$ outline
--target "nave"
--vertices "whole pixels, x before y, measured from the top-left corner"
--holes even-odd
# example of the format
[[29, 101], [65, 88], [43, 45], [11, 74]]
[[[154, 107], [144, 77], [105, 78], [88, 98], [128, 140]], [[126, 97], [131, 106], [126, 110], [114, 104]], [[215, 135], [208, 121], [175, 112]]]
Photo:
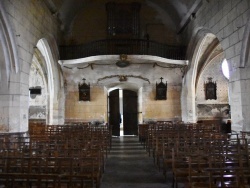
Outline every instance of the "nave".
[[245, 134], [228, 133], [230, 134], [221, 133], [220, 126], [199, 124], [185, 124], [177, 122], [163, 122], [165, 123], [147, 124], [143, 124], [139, 125], [139, 136], [111, 137], [110, 126], [102, 125], [79, 124], [58, 126], [48, 125], [38, 125], [31, 127], [29, 133], [22, 133], [4, 134], [0, 135], [0, 188], [94, 188], [125, 188], [129, 187], [144, 188], [181, 187], [190, 188], [220, 188], [224, 187], [239, 188], [250, 188], [250, 168], [249, 141]]
[[106, 165], [105, 172], [102, 179], [101, 188], [128, 188], [132, 187], [137, 188], [166, 188], [171, 187], [172, 178], [168, 177], [166, 181], [161, 171], [154, 165], [153, 158], [149, 156], [144, 147], [139, 141], [138, 136], [122, 136], [120, 137], [112, 137], [112, 148], [108, 157]]

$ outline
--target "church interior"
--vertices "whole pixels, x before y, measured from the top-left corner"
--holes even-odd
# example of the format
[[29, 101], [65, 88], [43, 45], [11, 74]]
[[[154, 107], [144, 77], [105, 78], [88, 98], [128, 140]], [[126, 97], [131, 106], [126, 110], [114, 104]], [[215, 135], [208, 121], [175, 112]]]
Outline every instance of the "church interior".
[[123, 188], [131, 187], [144, 188], [180, 187], [191, 188], [223, 187], [240, 188], [250, 188], [250, 68], [250, 0], [83, 0], [1, 0], [0, 5], [0, 168], [0, 188], [38, 188], [76, 188], [80, 187]]

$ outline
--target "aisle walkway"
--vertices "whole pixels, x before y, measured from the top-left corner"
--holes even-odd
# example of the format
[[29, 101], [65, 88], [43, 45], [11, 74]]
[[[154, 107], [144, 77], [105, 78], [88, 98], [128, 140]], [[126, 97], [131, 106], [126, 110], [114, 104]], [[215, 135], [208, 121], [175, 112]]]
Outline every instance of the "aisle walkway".
[[137, 136], [125, 136], [121, 137], [117, 137], [113, 138], [112, 144], [112, 149], [109, 155], [105, 171], [101, 185], [101, 188], [162, 188], [166, 188], [171, 187], [171, 178], [166, 182], [162, 173], [163, 172], [159, 172], [153, 162], [153, 158], [148, 156], [148, 155], [143, 147], [139, 142]]

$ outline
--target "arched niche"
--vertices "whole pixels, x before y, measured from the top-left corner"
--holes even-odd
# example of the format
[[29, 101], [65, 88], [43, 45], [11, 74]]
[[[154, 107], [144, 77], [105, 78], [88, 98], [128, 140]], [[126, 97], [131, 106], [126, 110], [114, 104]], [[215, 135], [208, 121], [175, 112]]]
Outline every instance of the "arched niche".
[[49, 37], [47, 38], [43, 38], [39, 40], [36, 46], [36, 50], [42, 55], [40, 55], [43, 59], [43, 60], [39, 62], [42, 62], [42, 68], [44, 72], [45, 78], [47, 82], [47, 93], [46, 114], [47, 112], [46, 119], [46, 123], [49, 124], [63, 124], [64, 122], [64, 82], [62, 78], [62, 74], [61, 69], [58, 63], [58, 53], [57, 46], [53, 37]]
[[[223, 119], [227, 119], [231, 118], [229, 113], [230, 109], [228, 97], [228, 84], [229, 82], [227, 78], [223, 75], [222, 68], [222, 63], [224, 59], [224, 53], [220, 53], [220, 54], [213, 57], [213, 55], [208, 61], [200, 73], [199, 76], [197, 83], [196, 90], [196, 99], [197, 119], [200, 120], [217, 120], [219, 121]], [[213, 85], [213, 82], [216, 86], [214, 92], [216, 92], [214, 97], [215, 98], [206, 96], [207, 92], [207, 87], [206, 89], [207, 84], [209, 84]]]
[[[203, 100], [205, 98], [204, 81], [207, 81], [207, 78], [202, 77], [212, 77], [208, 75], [210, 74], [204, 75], [204, 70], [209, 70], [213, 64], [208, 65], [220, 56], [222, 60], [224, 57], [223, 49], [222, 48], [217, 37], [208, 30], [204, 28], [200, 28], [195, 31], [193, 36], [190, 41], [188, 48], [188, 53], [189, 65], [187, 69], [186, 68], [186, 73], [183, 80], [182, 95], [181, 99], [182, 103], [182, 117], [183, 121], [188, 122], [196, 122], [200, 117], [200, 112], [197, 108], [198, 103], [201, 104], [206, 103], [204, 104], [211, 103], [215, 104], [222, 103], [217, 100], [214, 101], [210, 100], [211, 101]], [[221, 68], [220, 68], [222, 61], [220, 61], [213, 70], [219, 71], [216, 76], [222, 77], [227, 84], [228, 82], [223, 76]], [[222, 101], [228, 105], [228, 99], [227, 101]], [[226, 94], [229, 89], [224, 89]], [[201, 101], [199, 97], [204, 97]]]
[[[48, 115], [48, 84], [47, 71], [45, 66], [45, 61], [42, 55], [39, 50], [36, 49], [33, 57], [32, 62], [30, 69], [29, 80], [29, 91], [30, 89], [29, 98], [29, 121], [40, 122], [47, 123], [49, 118]], [[41, 92], [33, 92], [33, 90], [36, 91], [36, 90]]]

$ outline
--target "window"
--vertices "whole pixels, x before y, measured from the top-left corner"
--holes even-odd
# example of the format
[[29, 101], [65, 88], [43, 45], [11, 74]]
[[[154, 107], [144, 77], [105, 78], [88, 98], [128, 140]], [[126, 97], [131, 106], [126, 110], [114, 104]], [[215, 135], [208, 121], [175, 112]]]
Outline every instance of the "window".
[[226, 59], [224, 59], [222, 63], [222, 71], [224, 76], [228, 79], [229, 79], [229, 68], [228, 63]]

